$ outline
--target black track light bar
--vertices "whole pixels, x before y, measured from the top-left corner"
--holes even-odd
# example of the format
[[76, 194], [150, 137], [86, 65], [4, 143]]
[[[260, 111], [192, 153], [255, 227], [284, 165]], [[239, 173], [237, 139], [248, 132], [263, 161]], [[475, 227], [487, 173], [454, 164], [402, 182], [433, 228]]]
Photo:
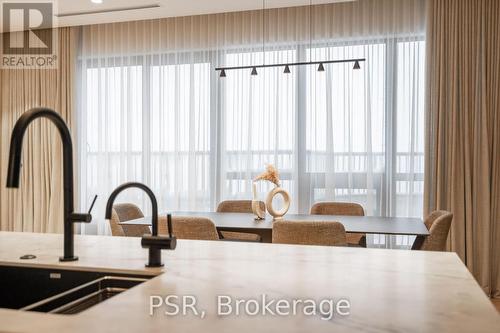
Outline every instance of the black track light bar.
[[250, 65], [246, 66], [221, 67], [214, 68], [217, 71], [223, 71], [234, 70], [248, 69], [252, 69], [252, 73], [256, 72], [258, 68], [264, 68], [281, 67], [288, 66], [288, 67], [292, 66], [313, 65], [343, 63], [349, 63], [354, 62], [355, 64], [355, 70], [357, 66], [358, 67], [360, 62], [366, 61], [366, 58], [361, 58], [357, 59], [332, 60], [308, 62], [283, 63], [275, 64]]

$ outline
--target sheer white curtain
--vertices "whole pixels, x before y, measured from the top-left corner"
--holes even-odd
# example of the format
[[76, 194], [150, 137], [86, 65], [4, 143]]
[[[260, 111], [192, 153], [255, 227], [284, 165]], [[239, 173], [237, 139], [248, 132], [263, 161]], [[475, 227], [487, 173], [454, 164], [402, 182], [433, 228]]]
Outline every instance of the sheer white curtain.
[[[351, 2], [301, 7], [132, 22], [83, 27], [79, 67], [79, 126], [81, 206], [86, 206], [95, 192], [102, 196], [95, 214], [99, 233], [106, 233], [102, 210], [109, 193], [122, 182], [135, 180], [147, 183], [158, 195], [160, 210], [213, 210], [219, 201], [234, 198], [251, 198], [251, 180], [271, 162], [279, 169], [285, 187], [293, 198], [291, 212], [307, 212], [314, 202], [322, 200], [353, 201], [362, 203], [368, 215], [421, 216], [423, 157], [422, 137], [425, 0], [361, 0]], [[325, 65], [325, 72], [317, 72], [314, 66], [291, 67], [291, 74], [283, 74], [283, 68], [258, 69], [258, 76], [250, 76], [250, 70], [227, 71], [227, 78], [219, 78], [214, 67], [354, 58], [366, 58], [359, 70], [352, 70], [352, 63]], [[137, 203], [147, 214], [150, 206], [140, 192], [128, 191], [119, 200]], [[390, 245], [391, 238], [369, 239], [380, 247]], [[261, 184], [259, 195], [263, 198], [270, 185]], [[393, 246], [404, 245], [405, 238], [395, 238]]]
[[[344, 201], [361, 203], [367, 215], [422, 217], [423, 179], [424, 66], [425, 44], [420, 35], [406, 38], [357, 41], [352, 44], [329, 43], [312, 49], [311, 55], [312, 59], [343, 58], [366, 58], [361, 70], [352, 70], [351, 65], [332, 66], [320, 75], [312, 67], [307, 71], [306, 87], [305, 137], [306, 175], [304, 190], [308, 193], [304, 198], [306, 206], [318, 201]], [[413, 237], [394, 237], [368, 236], [368, 244], [395, 247], [411, 246]]]
[[[78, 123], [81, 206], [87, 206], [95, 193], [100, 196], [95, 209], [93, 225], [83, 227], [83, 232], [105, 234], [110, 231], [104, 219], [104, 208], [110, 193], [119, 185], [125, 182], [135, 181], [147, 184], [156, 194], [161, 211], [176, 209], [192, 210], [197, 209], [208, 210], [213, 206], [214, 194], [214, 173], [211, 141], [212, 107], [212, 83], [214, 76], [210, 63], [211, 50], [168, 52], [168, 46], [162, 43], [171, 41], [161, 37], [161, 31], [169, 32], [171, 27], [183, 27], [182, 20], [173, 24], [163, 20], [83, 27], [81, 53], [79, 60], [80, 93]], [[133, 202], [146, 214], [150, 213], [149, 199], [140, 190], [130, 189], [119, 196], [117, 202]], [[154, 39], [152, 33], [158, 34]], [[173, 48], [179, 47], [174, 43]]]
[[[296, 117], [297, 113], [297, 75], [294, 68], [289, 74], [283, 74], [283, 67], [259, 69], [256, 76], [250, 75], [250, 70], [228, 71], [226, 78], [220, 79], [222, 131], [221, 146], [221, 199], [247, 199], [252, 198], [251, 185], [254, 178], [265, 170], [266, 164], [274, 164], [280, 172], [281, 186], [289, 191], [294, 203], [298, 200], [297, 151], [296, 147], [297, 127]], [[225, 54], [226, 66], [235, 66], [248, 64], [277, 63], [287, 63], [297, 61], [296, 49], [290, 46], [269, 51], [253, 51], [239, 50]], [[260, 181], [258, 188], [260, 198], [264, 201], [265, 195], [273, 185]]]

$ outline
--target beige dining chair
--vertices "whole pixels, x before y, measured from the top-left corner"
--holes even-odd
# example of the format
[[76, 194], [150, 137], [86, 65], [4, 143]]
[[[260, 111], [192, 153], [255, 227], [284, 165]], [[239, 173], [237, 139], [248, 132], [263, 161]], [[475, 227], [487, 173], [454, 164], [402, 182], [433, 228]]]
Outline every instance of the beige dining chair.
[[[214, 223], [210, 219], [202, 217], [192, 217], [172, 216], [172, 233], [179, 239], [202, 240], [219, 240], [219, 236]], [[167, 216], [159, 216], [159, 235], [168, 235]]]
[[145, 234], [150, 234], [151, 232], [148, 226], [134, 225], [121, 225], [118, 223], [145, 217], [140, 209], [140, 208], [133, 204], [129, 203], [123, 203], [114, 205], [113, 204], [112, 216], [109, 221], [111, 230], [113, 236], [121, 236], [140, 237]]
[[[217, 212], [228, 213], [252, 213], [252, 200], [227, 200], [219, 203], [217, 208]], [[224, 240], [244, 241], [257, 242], [261, 242], [261, 236], [257, 234], [240, 232], [224, 231], [220, 231], [221, 234]], [[260, 207], [264, 212], [266, 208], [264, 202], [260, 201], [259, 202]]]
[[[318, 202], [311, 207], [310, 214], [317, 215], [333, 215], [356, 216], [365, 216], [364, 210], [362, 206], [356, 203], [340, 202]], [[357, 246], [366, 247], [366, 234], [354, 233], [347, 233], [347, 242], [349, 246]]]
[[424, 222], [430, 234], [425, 238], [422, 244], [419, 249], [427, 251], [446, 251], [446, 244], [453, 217], [453, 214], [450, 212], [442, 210], [438, 210], [433, 212], [426, 218]]
[[312, 245], [335, 246], [346, 246], [347, 244], [346, 234], [344, 226], [340, 222], [328, 221], [277, 221], [273, 223], [272, 238], [272, 243], [289, 244]]

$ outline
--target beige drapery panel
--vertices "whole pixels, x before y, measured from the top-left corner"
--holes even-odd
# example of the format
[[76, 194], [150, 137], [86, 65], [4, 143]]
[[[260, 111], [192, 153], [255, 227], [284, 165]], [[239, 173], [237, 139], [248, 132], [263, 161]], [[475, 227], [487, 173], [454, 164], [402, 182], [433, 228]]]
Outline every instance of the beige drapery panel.
[[[261, 47], [264, 40], [267, 47], [290, 43], [307, 43], [310, 39], [319, 40], [346, 39], [350, 40], [394, 36], [406, 37], [425, 30], [425, 0], [361, 0], [353, 2], [333, 3], [312, 6], [312, 13], [309, 6], [247, 11], [137, 21], [83, 26], [82, 55], [102, 55], [143, 54], [164, 51], [225, 49], [251, 45]], [[310, 25], [310, 17], [314, 18]]]
[[500, 69], [500, 2], [496, 0], [429, 0], [427, 16], [427, 70], [428, 80], [427, 91], [426, 150], [425, 209], [427, 213], [435, 209], [444, 209], [452, 211], [454, 215], [449, 242], [450, 249], [458, 253], [487, 294], [500, 298], [500, 277], [499, 273], [500, 251]]
[[0, 230], [9, 231], [62, 232], [63, 228], [62, 152], [59, 135], [53, 124], [46, 120], [36, 120], [30, 127], [28, 135], [24, 138], [21, 180], [19, 189], [6, 189], [6, 176], [11, 132], [16, 121], [22, 113], [31, 108], [42, 106], [52, 108], [61, 114], [71, 128], [74, 129], [73, 104], [74, 100], [73, 83], [75, 60], [77, 49], [76, 44], [77, 28], [60, 28], [56, 33], [58, 41], [58, 69], [0, 69], [0, 110], [1, 124], [0, 147], [0, 219]]

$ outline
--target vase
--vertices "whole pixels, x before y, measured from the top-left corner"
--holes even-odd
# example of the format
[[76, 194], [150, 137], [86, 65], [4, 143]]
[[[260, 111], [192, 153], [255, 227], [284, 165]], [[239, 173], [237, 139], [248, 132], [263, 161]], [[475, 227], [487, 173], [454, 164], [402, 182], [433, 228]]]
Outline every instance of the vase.
[[256, 185], [254, 182], [253, 185], [252, 190], [253, 194], [252, 203], [251, 208], [252, 206], [252, 211], [255, 215], [254, 219], [257, 220], [264, 220], [265, 218], [266, 211], [261, 209], [260, 202], [257, 197]]
[[[266, 206], [269, 213], [269, 214], [273, 216], [273, 220], [277, 220], [282, 219], [282, 217], [286, 214], [289, 209], [290, 205], [290, 197], [288, 192], [282, 188], [277, 186], [272, 190], [269, 193], [266, 200]], [[280, 210], [275, 210], [273, 206], [273, 200], [276, 195], [282, 195], [284, 201], [284, 205], [282, 209]]]

